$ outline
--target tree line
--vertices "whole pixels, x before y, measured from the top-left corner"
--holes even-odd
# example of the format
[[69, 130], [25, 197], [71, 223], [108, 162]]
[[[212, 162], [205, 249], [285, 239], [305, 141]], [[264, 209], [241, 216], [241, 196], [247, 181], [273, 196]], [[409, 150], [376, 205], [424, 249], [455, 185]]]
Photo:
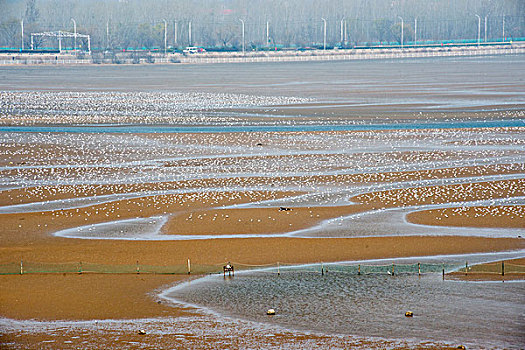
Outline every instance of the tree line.
[[[91, 35], [91, 46], [98, 50], [140, 48], [148, 49], [170, 47], [201, 46], [209, 48], [238, 50], [242, 47], [244, 26], [244, 43], [247, 50], [297, 47], [321, 47], [325, 42], [328, 47], [351, 47], [362, 45], [389, 43], [401, 43], [402, 37], [405, 43], [455, 40], [460, 41], [477, 40], [479, 27], [481, 40], [501, 40], [504, 35], [507, 40], [525, 36], [525, 0], [279, 0], [29, 0], [0, 0], [0, 47], [17, 48], [21, 46], [23, 21], [23, 40], [26, 48], [30, 47], [30, 33], [61, 30], [72, 32], [75, 21], [79, 33]], [[39, 40], [33, 44], [37, 47], [57, 46], [51, 41]], [[86, 43], [79, 40], [79, 45], [85, 47]]]

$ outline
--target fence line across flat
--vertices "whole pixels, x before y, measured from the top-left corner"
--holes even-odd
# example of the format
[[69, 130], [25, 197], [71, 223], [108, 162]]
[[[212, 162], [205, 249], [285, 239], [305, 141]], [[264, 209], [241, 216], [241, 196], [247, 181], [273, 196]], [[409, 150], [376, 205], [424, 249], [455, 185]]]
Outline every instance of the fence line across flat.
[[[381, 264], [339, 263], [319, 263], [305, 264], [277, 263], [259, 265], [245, 264], [237, 262], [231, 262], [235, 267], [236, 271], [241, 270], [259, 270], [271, 273], [296, 272], [339, 273], [359, 274], [363, 275], [374, 274], [388, 274], [392, 275], [405, 274], [424, 274], [456, 271], [470, 274], [481, 273], [490, 273], [501, 274], [502, 272], [509, 273], [525, 274], [525, 265], [498, 262], [494, 263], [468, 266], [468, 263], [457, 261], [458, 262], [395, 264], [397, 263]], [[136, 262], [135, 264], [119, 265], [100, 264], [85, 262], [51, 263], [39, 263], [22, 261], [18, 262], [0, 264], [0, 275], [39, 274], [89, 273], [96, 274], [189, 274], [213, 274], [223, 272], [223, 266], [228, 263], [214, 264], [191, 264], [167, 265], [149, 265]]]
[[[180, 57], [179, 62], [196, 64], [203, 63], [229, 63], [252, 62], [282, 62], [305, 61], [355, 60], [380, 59], [412, 58], [466, 56], [498, 55], [503, 54], [521, 54], [525, 53], [525, 47], [512, 48], [507, 47], [499, 49], [476, 49], [470, 48], [461, 50], [414, 52], [394, 52], [366, 53], [358, 52], [347, 54], [320, 53], [316, 55], [278, 56], [267, 56], [255, 57], [251, 56], [237, 57]], [[13, 60], [0, 60], [0, 65], [49, 64], [47, 65], [68, 64], [90, 64], [94, 61], [90, 59], [48, 59], [17, 59]], [[154, 62], [166, 64], [171, 62], [171, 58], [165, 57], [156, 57]], [[123, 59], [127, 63], [132, 63], [132, 59]], [[141, 59], [140, 62], [145, 62], [145, 59]]]

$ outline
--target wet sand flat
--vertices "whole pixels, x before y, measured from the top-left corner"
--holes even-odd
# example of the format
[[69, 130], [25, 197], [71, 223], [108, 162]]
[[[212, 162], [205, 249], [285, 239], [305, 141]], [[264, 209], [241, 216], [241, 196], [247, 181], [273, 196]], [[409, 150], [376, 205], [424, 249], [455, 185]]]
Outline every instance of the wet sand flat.
[[186, 277], [169, 275], [130, 275], [70, 274], [59, 275], [47, 274], [20, 276], [1, 276], [2, 293], [0, 297], [2, 302], [0, 303], [3, 316], [15, 319], [70, 320], [114, 319], [124, 318], [129, 319], [163, 316], [178, 316], [185, 313], [179, 309], [160, 304], [156, 301], [154, 291]]
[[[256, 265], [274, 264], [277, 260], [283, 263], [301, 263], [360, 260], [376, 258], [470, 253], [524, 249], [525, 245], [521, 239], [507, 238], [496, 239], [473, 237], [379, 237], [346, 239], [274, 238], [231, 239], [170, 242], [119, 242], [55, 240], [2, 249], [2, 256], [10, 260], [23, 256], [27, 262], [33, 261], [57, 263], [62, 262], [87, 261], [118, 266], [123, 264], [134, 265], [137, 260], [142, 264], [158, 265], [161, 260], [163, 265], [184, 265], [189, 257], [194, 264], [223, 264], [227, 261]], [[123, 318], [162, 316], [162, 308], [153, 307], [153, 298], [146, 296], [164, 284], [174, 283], [182, 278], [177, 276], [120, 275], [69, 275], [65, 277], [60, 274], [42, 275], [0, 276], [3, 291], [2, 316], [20, 319], [32, 318], [52, 320], [56, 319]], [[56, 303], [62, 303], [60, 294], [72, 304], [82, 298], [92, 301], [89, 307], [56, 308]], [[90, 281], [97, 284], [95, 289], [85, 289], [81, 296], [68, 293]], [[19, 302], [27, 298], [38, 312]], [[112, 298], [124, 298], [121, 302], [113, 302], [108, 309], [106, 304]], [[142, 306], [130, 309], [128, 301]], [[56, 293], [47, 293], [47, 286], [52, 286]], [[45, 295], [30, 292], [34, 289], [41, 290]], [[126, 298], [121, 297], [121, 293], [126, 293]], [[108, 300], [103, 299], [107, 293]]]
[[[405, 151], [379, 158], [365, 154], [330, 160], [317, 140], [326, 136], [344, 144], [356, 138], [374, 138], [373, 134], [352, 133], [324, 134], [314, 133], [266, 135], [265, 140], [272, 139], [274, 153], [284, 152], [279, 148], [295, 139], [307, 147], [310, 156], [289, 157], [290, 165], [306, 168], [305, 161], [315, 167], [310, 174], [292, 176], [279, 165], [286, 157], [275, 157], [264, 170], [274, 167], [281, 172], [257, 175], [254, 155], [219, 162], [204, 158], [173, 161], [156, 162], [154, 170], [168, 169], [167, 174], [182, 174], [189, 178], [197, 171], [203, 179], [153, 182], [146, 175], [152, 163], [146, 161], [140, 182], [130, 181], [128, 174], [115, 168], [110, 171], [128, 181], [123, 183], [99, 183], [109, 175], [99, 167], [84, 167], [73, 173], [64, 170], [57, 173], [46, 170], [32, 174], [12, 169], [9, 175], [21, 178], [30, 186], [1, 192], [3, 205], [39, 203], [46, 209], [50, 200], [96, 197], [118, 193], [136, 193], [136, 197], [125, 199], [111, 198], [104, 202], [65, 209], [37, 210], [1, 215], [2, 263], [17, 261], [49, 263], [91, 262], [116, 266], [139, 263], [153, 265], [184, 265], [189, 258], [193, 264], [222, 264], [228, 261], [253, 265], [273, 264], [277, 262], [293, 264], [385, 258], [505, 251], [524, 249], [524, 240], [516, 238], [458, 237], [454, 236], [430, 237], [421, 236], [353, 238], [304, 238], [296, 237], [216, 238], [222, 235], [242, 233], [256, 235], [288, 233], [318, 225], [323, 221], [380, 208], [394, 208], [408, 205], [510, 198], [523, 196], [521, 153], [514, 149], [520, 130], [503, 130], [499, 142], [511, 146], [502, 153], [498, 150], [468, 152], [447, 161], [450, 153]], [[154, 291], [188, 277], [181, 276], [127, 275], [53, 275], [0, 276], [0, 281], [5, 287], [2, 316], [15, 319], [68, 320], [155, 318], [170, 317], [183, 318], [187, 310], [157, 303]], [[64, 238], [51, 235], [60, 230], [107, 222], [170, 214], [160, 233], [166, 236], [202, 235], [215, 239], [161, 241], [134, 241]], [[347, 163], [348, 167], [363, 160], [369, 163], [370, 171], [353, 174], [327, 174]], [[48, 338], [44, 335], [33, 332], [21, 337], [29, 345]], [[97, 285], [95, 289], [84, 289], [82, 299], [90, 308], [78, 306], [79, 298], [76, 292], [86, 284]], [[391, 171], [376, 167], [390, 163], [393, 170], [409, 161], [413, 170]], [[121, 342], [137, 340], [126, 331], [116, 330]], [[404, 140], [421, 138], [425, 143], [424, 131], [400, 136]], [[500, 130], [472, 131], [468, 135], [500, 134]], [[459, 131], [449, 131], [442, 141], [448, 145]], [[151, 195], [148, 191], [188, 190], [188, 193], [162, 193]], [[61, 185], [52, 183], [57, 176], [77, 184]], [[242, 144], [235, 134], [225, 136], [224, 146], [230, 140]], [[77, 161], [86, 162], [90, 156], [89, 147]], [[226, 177], [217, 178], [213, 166], [221, 168]], [[82, 184], [83, 175], [90, 173], [93, 183]], [[378, 133], [376, 137], [389, 140], [392, 134]], [[509, 226], [503, 217], [495, 228]], [[58, 155], [45, 161], [51, 165], [62, 156]], [[437, 169], [427, 166], [437, 161], [442, 167]], [[370, 346], [381, 347], [384, 341], [374, 341]], [[57, 292], [30, 293], [35, 289], [44, 291], [50, 289]], [[327, 344], [334, 340], [312, 337]], [[105, 344], [94, 338], [90, 344]], [[478, 159], [486, 159], [490, 163], [480, 164]], [[258, 145], [252, 154], [262, 152]], [[238, 171], [250, 169], [247, 176]], [[378, 191], [383, 185], [394, 187]], [[362, 204], [348, 204], [348, 199]], [[129, 291], [125, 297], [121, 296], [123, 290]], [[443, 181], [458, 181], [443, 185]], [[200, 344], [196, 339], [189, 344]], [[253, 333], [249, 339], [258, 339]], [[72, 334], [85, 334], [74, 330]], [[279, 341], [286, 343], [287, 336]]]
[[447, 274], [448, 278], [464, 281], [510, 281], [523, 280], [525, 272], [525, 259], [513, 259], [509, 260], [504, 260], [493, 263], [476, 265], [467, 272], [463, 271], [458, 271]]
[[418, 224], [436, 225], [445, 226], [459, 226], [482, 227], [506, 227], [521, 228], [525, 227], [525, 207], [517, 205], [515, 206], [483, 206], [463, 208], [450, 208], [438, 210], [432, 210], [413, 213], [408, 215], [407, 219], [411, 222]]
[[[502, 252], [520, 254], [525, 248], [523, 219], [525, 166], [523, 112], [522, 56], [492, 58], [404, 60], [379, 64], [371, 62], [137, 67], [1, 67], [2, 126], [6, 128], [0, 137], [0, 263], [101, 264], [116, 268], [138, 264], [185, 267], [189, 258], [194, 265], [222, 265], [229, 261], [237, 265], [308, 264], [374, 259]], [[261, 344], [271, 348], [451, 348], [446, 339], [372, 339], [365, 334], [344, 336], [297, 331], [229, 318], [168, 301], [159, 293], [189, 279], [187, 275], [57, 273], [48, 274], [0, 275], [0, 343], [8, 348], [72, 347], [101, 348], [109, 345], [132, 348], [254, 348]], [[418, 128], [350, 131], [252, 131], [250, 127], [300, 126], [317, 125], [329, 127], [368, 123], [416, 123]], [[141, 125], [184, 127], [176, 133], [140, 133]], [[60, 132], [56, 124], [94, 126], [90, 129]], [[118, 133], [103, 128], [136, 123], [134, 131]], [[496, 122], [494, 127], [471, 127], [472, 120]], [[438, 120], [445, 123], [444, 127], [418, 125]], [[205, 125], [216, 129], [202, 133], [193, 128]], [[44, 131], [24, 129], [37, 125], [49, 127]], [[241, 132], [224, 132], [221, 128], [239, 127]], [[136, 334], [141, 326], [148, 330], [146, 337]], [[498, 121], [510, 121], [514, 126], [498, 126]]]
[[[385, 114], [401, 113], [408, 114], [438, 110], [455, 111], [474, 106], [479, 110], [505, 104], [497, 110], [523, 109], [523, 82], [516, 78], [522, 76], [523, 55], [516, 56], [393, 60], [380, 63], [372, 61], [347, 62], [273, 63], [123, 67], [114, 66], [92, 67], [0, 67], [0, 71], [5, 78], [0, 85], [0, 90], [33, 90], [35, 86], [42, 90], [53, 91], [83, 91], [91, 89], [117, 91], [194, 91], [244, 93], [256, 95], [315, 97], [323, 101], [323, 111], [316, 111], [329, 117], [332, 113], [348, 117], [367, 116], [384, 118]], [[315, 106], [307, 105], [302, 109], [301, 115], [312, 116], [315, 112]], [[335, 103], [351, 105], [339, 111], [328, 108]]]
[[[142, 183], [98, 184], [52, 185], [11, 189], [0, 192], [0, 204], [5, 206], [32, 203], [43, 201], [132, 193], [143, 193], [157, 191], [184, 190], [189, 191], [204, 188], [226, 188], [230, 186], [242, 187], [267, 185], [280, 186], [296, 183], [308, 183], [312, 185], [334, 185], [339, 186], [353, 184], [380, 183], [384, 182], [426, 180], [454, 177], [470, 177], [484, 175], [511, 174], [521, 174], [525, 168], [525, 164], [496, 164], [492, 165], [434, 169], [414, 171], [354, 174], [260, 177], [250, 176], [231, 178], [209, 178], [194, 180], [185, 180], [174, 182]], [[3, 176], [19, 176], [40, 178], [81, 176], [85, 174], [86, 169], [81, 167], [77, 169], [35, 168], [0, 171]], [[121, 172], [122, 168], [109, 168], [111, 174]], [[100, 168], [89, 168], [96, 173], [100, 172]]]

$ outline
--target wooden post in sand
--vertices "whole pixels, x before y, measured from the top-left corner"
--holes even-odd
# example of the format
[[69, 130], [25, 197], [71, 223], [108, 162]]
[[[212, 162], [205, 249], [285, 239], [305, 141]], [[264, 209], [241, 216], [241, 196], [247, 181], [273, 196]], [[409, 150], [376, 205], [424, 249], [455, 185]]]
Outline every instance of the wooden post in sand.
[[187, 261], [188, 275], [192, 274], [191, 273], [191, 263], [189, 257]]
[[21, 260], [20, 265], [20, 275], [23, 275], [23, 260]]
[[466, 261], [465, 268], [465, 275], [469, 274], [468, 273], [468, 261]]
[[78, 273], [81, 274], [82, 274], [82, 262], [79, 262], [79, 269]]
[[445, 280], [445, 272], [444, 263], [442, 263], [442, 279]]
[[140, 274], [140, 271], [139, 262], [137, 259], [136, 266], [136, 273], [139, 274]]
[[279, 277], [280, 275], [280, 264], [281, 263], [277, 262], [277, 273]]
[[361, 266], [359, 263], [358, 268], [358, 275], [361, 275]]
[[324, 266], [322, 261], [321, 264], [321, 274], [324, 275]]
[[418, 276], [422, 275], [421, 274], [421, 265], [422, 264], [418, 263]]
[[501, 275], [504, 276], [505, 272], [504, 271], [505, 267], [504, 266], [504, 261], [502, 261]]
[[392, 276], [394, 276], [395, 272], [395, 266], [393, 262], [392, 264]]

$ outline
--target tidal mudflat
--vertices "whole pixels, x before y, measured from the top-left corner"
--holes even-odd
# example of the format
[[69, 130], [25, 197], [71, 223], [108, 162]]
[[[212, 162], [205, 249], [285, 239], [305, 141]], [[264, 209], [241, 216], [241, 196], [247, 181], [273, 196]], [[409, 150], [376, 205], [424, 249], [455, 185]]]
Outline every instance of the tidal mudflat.
[[[242, 348], [247, 347], [286, 348], [448, 348], [463, 344], [483, 348], [519, 348], [523, 343], [524, 282], [474, 282], [442, 279], [441, 269], [422, 274], [357, 274], [335, 268], [336, 264], [389, 265], [430, 261], [452, 272], [468, 260], [473, 264], [519, 258], [525, 256], [525, 131], [522, 56], [363, 62], [144, 67], [1, 67], [0, 100], [0, 220], [1, 264], [35, 263], [52, 264], [79, 262], [117, 266], [140, 264], [159, 266], [218, 265], [230, 261], [249, 270], [230, 279], [214, 276], [196, 280], [185, 276], [134, 274], [33, 274], [0, 276], [2, 344], [10, 348], [67, 347], [99, 348], [115, 342], [119, 347]], [[264, 312], [273, 306], [279, 313], [271, 319]], [[326, 264], [327, 274], [320, 276], [319, 264]], [[409, 308], [416, 314], [412, 319], [403, 315]], [[276, 264], [287, 268], [277, 275]], [[136, 334], [141, 327], [147, 335]]]

